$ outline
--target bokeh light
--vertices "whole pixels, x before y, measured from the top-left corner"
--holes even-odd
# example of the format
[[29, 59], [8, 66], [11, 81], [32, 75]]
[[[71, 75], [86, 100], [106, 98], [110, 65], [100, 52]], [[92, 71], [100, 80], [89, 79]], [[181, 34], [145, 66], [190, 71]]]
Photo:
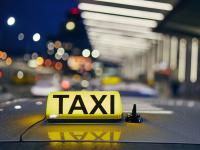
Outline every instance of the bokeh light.
[[44, 63], [44, 59], [41, 57], [37, 57], [36, 62], [37, 60], [37, 65], [42, 65]]
[[61, 70], [63, 66], [61, 62], [56, 62], [55, 65], [55, 69], [59, 71]]
[[41, 37], [39, 33], [35, 33], [33, 36], [33, 40], [34, 42], [38, 42], [39, 41]]
[[10, 27], [11, 26], [15, 24], [15, 18], [13, 17], [9, 17], [7, 21], [7, 23]]
[[75, 23], [72, 21], [70, 21], [66, 23], [66, 29], [70, 31], [74, 30], [75, 28]]
[[83, 57], [89, 57], [90, 55], [90, 51], [88, 49], [84, 49], [82, 52]]
[[93, 58], [98, 58], [100, 56], [100, 52], [97, 50], [93, 50], [91, 54]]
[[24, 39], [24, 34], [23, 33], [19, 33], [18, 36], [18, 40], [20, 40], [20, 41]]

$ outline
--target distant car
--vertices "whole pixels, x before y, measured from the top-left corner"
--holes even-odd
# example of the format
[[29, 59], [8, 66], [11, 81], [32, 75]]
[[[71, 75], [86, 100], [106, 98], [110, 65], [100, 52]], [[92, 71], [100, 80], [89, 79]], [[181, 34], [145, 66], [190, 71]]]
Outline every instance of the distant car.
[[54, 76], [50, 77], [49, 76], [45, 78], [37, 81], [37, 83], [33, 86], [31, 87], [31, 91], [32, 95], [37, 96], [47, 96], [50, 92], [54, 91], [58, 91], [62, 89], [60, 85], [60, 83], [59, 79], [52, 77]]
[[7, 90], [4, 86], [0, 85], [0, 102], [1, 102], [13, 99], [13, 95], [7, 91]]
[[158, 95], [158, 91], [144, 84], [138, 83], [123, 83], [125, 82], [115, 85], [104, 85], [102, 88], [102, 90], [115, 90], [119, 91], [122, 96], [128, 96], [145, 97], [157, 97]]

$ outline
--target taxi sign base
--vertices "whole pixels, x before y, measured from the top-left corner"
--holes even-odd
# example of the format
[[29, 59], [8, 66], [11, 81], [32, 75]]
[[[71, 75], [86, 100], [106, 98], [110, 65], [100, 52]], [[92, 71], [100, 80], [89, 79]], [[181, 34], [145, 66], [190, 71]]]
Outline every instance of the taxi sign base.
[[122, 121], [122, 119], [47, 119], [47, 123], [67, 123], [65, 124], [70, 123], [76, 123], [74, 124], [79, 123], [117, 123]]

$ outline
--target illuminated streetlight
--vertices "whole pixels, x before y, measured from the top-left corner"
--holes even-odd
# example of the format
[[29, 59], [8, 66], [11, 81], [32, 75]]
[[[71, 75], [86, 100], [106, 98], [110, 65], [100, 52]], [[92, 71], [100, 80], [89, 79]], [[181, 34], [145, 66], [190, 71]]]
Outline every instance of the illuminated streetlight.
[[98, 58], [100, 54], [101, 53], [97, 50], [93, 50], [92, 53], [92, 57], [94, 58]]
[[7, 23], [10, 27], [11, 26], [15, 24], [15, 18], [13, 17], [9, 17], [7, 21]]
[[39, 33], [35, 33], [33, 36], [33, 41], [38, 42], [40, 39], [40, 34]]
[[70, 31], [75, 29], [75, 23], [72, 21], [70, 21], [66, 23], [66, 29]]
[[89, 57], [90, 55], [90, 51], [88, 49], [84, 49], [82, 52], [82, 55], [85, 57]]

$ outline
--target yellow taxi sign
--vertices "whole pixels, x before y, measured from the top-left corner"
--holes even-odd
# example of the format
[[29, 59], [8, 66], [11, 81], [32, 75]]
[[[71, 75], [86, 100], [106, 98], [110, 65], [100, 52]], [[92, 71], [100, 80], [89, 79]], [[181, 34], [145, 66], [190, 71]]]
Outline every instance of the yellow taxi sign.
[[53, 120], [54, 121], [68, 122], [72, 121], [97, 120], [121, 120], [122, 118], [122, 105], [120, 96], [119, 92], [115, 91], [59, 91], [57, 92], [51, 92], [48, 96], [46, 110], [46, 116], [49, 121]]

